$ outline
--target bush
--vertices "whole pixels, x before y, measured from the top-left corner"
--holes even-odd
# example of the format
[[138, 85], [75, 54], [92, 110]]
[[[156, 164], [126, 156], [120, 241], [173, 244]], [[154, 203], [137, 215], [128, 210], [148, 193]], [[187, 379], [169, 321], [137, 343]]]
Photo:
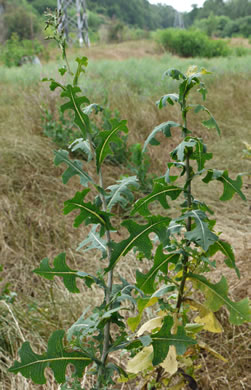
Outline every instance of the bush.
[[43, 52], [44, 48], [39, 41], [35, 40], [34, 41], [28, 40], [20, 40], [17, 34], [12, 34], [11, 39], [7, 40], [3, 46], [2, 46], [0, 59], [4, 64], [4, 65], [8, 67], [17, 66], [21, 65], [21, 61], [23, 57], [32, 57], [39, 54]]
[[100, 26], [101, 25], [104, 23], [104, 17], [98, 14], [90, 11], [88, 11], [88, 25], [89, 27], [92, 31], [96, 32]]
[[123, 34], [125, 26], [122, 22], [118, 21], [114, 21], [114, 23], [110, 24], [108, 30], [108, 41], [111, 42], [121, 42], [123, 39]]
[[171, 28], [164, 30], [158, 30], [155, 35], [155, 40], [166, 50], [183, 57], [207, 57], [209, 58], [217, 56], [226, 56], [230, 54], [230, 50], [226, 42], [221, 40], [213, 40], [208, 38], [206, 34], [200, 31], [196, 30], [183, 30]]
[[229, 17], [225, 16], [217, 16], [212, 14], [207, 18], [197, 19], [193, 25], [193, 28], [200, 30], [205, 33], [209, 36], [224, 37], [228, 36], [227, 31], [228, 26], [232, 23], [232, 21]]
[[251, 15], [244, 17], [237, 20], [239, 23], [240, 32], [244, 37], [248, 38], [251, 34]]
[[41, 16], [48, 8], [52, 10], [55, 10], [57, 3], [55, 0], [28, 0], [32, 5], [32, 6]]
[[13, 33], [17, 33], [21, 40], [22, 39], [33, 39], [34, 35], [39, 32], [40, 28], [39, 20], [35, 13], [30, 10], [22, 5], [22, 6], [15, 4], [7, 7], [6, 11], [3, 17], [3, 22], [5, 33], [5, 38], [10, 39]]

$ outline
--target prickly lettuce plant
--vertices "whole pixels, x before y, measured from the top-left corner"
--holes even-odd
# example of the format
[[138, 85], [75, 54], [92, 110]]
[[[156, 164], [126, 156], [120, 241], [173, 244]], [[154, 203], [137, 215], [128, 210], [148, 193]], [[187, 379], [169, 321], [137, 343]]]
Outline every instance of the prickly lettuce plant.
[[[120, 145], [122, 135], [128, 133], [127, 122], [123, 120], [111, 119], [109, 130], [101, 129], [93, 141], [90, 116], [103, 109], [98, 104], [92, 103], [83, 94], [77, 83], [81, 74], [86, 72], [87, 58], [76, 58], [77, 67], [74, 74], [68, 67], [58, 69], [62, 77], [67, 71], [72, 77], [72, 83], [66, 84], [50, 79], [50, 90], [60, 89], [63, 101], [61, 112], [73, 111], [75, 125], [80, 129], [87, 161], [70, 160], [68, 150], [55, 151], [55, 165], [65, 164], [66, 169], [61, 177], [66, 185], [74, 175], [78, 175], [84, 190], [75, 193], [73, 198], [65, 201], [64, 215], [77, 210], [74, 225], [77, 229], [81, 224], [90, 225], [89, 234], [80, 245], [79, 249], [99, 251], [103, 264], [103, 271], [94, 275], [68, 267], [65, 253], [58, 254], [52, 263], [46, 257], [34, 272], [50, 281], [56, 276], [61, 277], [66, 288], [72, 293], [80, 293], [76, 281], [83, 281], [87, 290], [95, 284], [103, 293], [104, 299], [100, 307], [94, 307], [91, 313], [85, 308], [81, 316], [66, 333], [62, 330], [55, 331], [49, 339], [47, 351], [40, 355], [34, 352], [28, 342], [24, 343], [19, 351], [20, 361], [15, 361], [9, 372], [21, 374], [39, 384], [46, 384], [45, 368], [50, 367], [57, 383], [66, 383], [67, 365], [73, 366], [71, 388], [78, 389], [82, 388], [78, 379], [89, 374], [95, 376], [94, 390], [112, 388], [117, 377], [121, 382], [133, 379], [140, 373], [146, 377], [145, 389], [171, 385], [172, 376], [176, 373], [195, 390], [196, 382], [187, 371], [184, 356], [194, 356], [199, 347], [206, 348], [197, 334], [202, 330], [221, 332], [222, 326], [214, 314], [223, 306], [228, 310], [230, 323], [238, 325], [250, 319], [248, 300], [233, 302], [228, 295], [228, 284], [224, 275], [217, 284], [207, 278], [208, 272], [217, 266], [213, 256], [218, 252], [223, 252], [227, 267], [234, 268], [238, 277], [239, 273], [232, 248], [215, 230], [215, 220], [211, 219], [212, 211], [203, 201], [196, 199], [193, 190], [193, 180], [200, 179], [207, 183], [215, 180], [223, 184], [222, 202], [231, 199], [236, 192], [243, 200], [245, 197], [241, 190], [242, 182], [240, 175], [234, 180], [229, 177], [228, 172], [205, 167], [212, 158], [201, 138], [193, 136], [187, 125], [187, 116], [192, 109], [196, 112], [205, 111], [210, 117], [202, 123], [208, 128], [214, 128], [221, 133], [214, 118], [204, 105], [191, 105], [188, 100], [191, 90], [196, 87], [205, 101], [207, 91], [202, 79], [209, 71], [192, 68], [185, 74], [175, 69], [168, 70], [165, 75], [179, 82], [179, 93], [170, 93], [162, 97], [157, 104], [161, 108], [168, 105], [179, 104], [181, 111], [181, 123], [169, 121], [157, 126], [146, 140], [143, 150], [159, 143], [156, 137], [161, 132], [168, 138], [175, 132], [179, 131], [182, 137], [180, 144], [171, 152], [167, 172], [155, 180], [151, 193], [134, 203], [131, 209], [131, 216], [121, 224], [128, 232], [126, 238], [117, 243], [112, 236], [115, 229], [112, 211], [116, 203], [125, 208], [134, 201], [133, 189], [139, 185], [135, 176], [123, 178], [106, 188], [103, 177], [104, 160], [113, 153], [111, 143]], [[119, 269], [127, 260], [126, 256], [133, 249], [135, 254], [135, 270], [139, 267], [137, 258], [150, 260], [145, 272], [136, 271], [136, 282], [128, 281], [119, 276]], [[177, 216], [170, 212], [170, 202], [177, 202], [183, 198]], [[87, 164], [95, 161], [96, 174], [93, 178], [88, 172]], [[127, 351], [121, 364], [111, 356], [118, 356], [123, 351]], [[197, 290], [204, 295], [203, 303], [196, 301]], [[158, 202], [163, 210], [156, 215], [153, 207]], [[130, 356], [129, 362], [125, 364], [126, 356]], [[146, 322], [146, 312], [151, 318]], [[116, 284], [113, 280], [116, 272]]]

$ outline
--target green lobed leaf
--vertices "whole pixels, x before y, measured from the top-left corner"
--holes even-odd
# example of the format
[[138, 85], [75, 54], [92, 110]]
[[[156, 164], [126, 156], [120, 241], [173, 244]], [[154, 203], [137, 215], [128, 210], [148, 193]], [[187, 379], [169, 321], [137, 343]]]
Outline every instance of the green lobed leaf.
[[92, 335], [97, 329], [97, 328], [99, 321], [99, 314], [97, 313], [92, 313], [89, 317], [85, 318], [86, 315], [90, 307], [87, 307], [83, 312], [76, 322], [68, 329], [67, 334], [67, 341], [70, 342], [72, 341], [74, 337], [81, 338], [79, 337], [85, 336], [91, 333]]
[[237, 266], [236, 266], [234, 253], [232, 248], [230, 244], [224, 241], [220, 240], [218, 240], [209, 248], [208, 253], [209, 256], [213, 256], [217, 251], [220, 251], [226, 256], [225, 263], [229, 268], [233, 268], [235, 271], [239, 279], [240, 277], [240, 272]]
[[67, 71], [67, 69], [65, 65], [63, 67], [59, 68], [58, 69], [59, 72], [61, 76], [65, 76], [64, 75]]
[[141, 289], [145, 294], [153, 294], [155, 291], [154, 284], [155, 278], [158, 272], [161, 271], [167, 274], [168, 270], [168, 263], [177, 264], [178, 260], [181, 255], [176, 252], [172, 252], [164, 254], [163, 251], [163, 246], [162, 244], [158, 246], [155, 254], [153, 267], [147, 272], [149, 273], [143, 274], [137, 270], [136, 275], [137, 287]]
[[82, 133], [84, 139], [87, 139], [87, 133], [91, 132], [90, 131], [90, 121], [88, 115], [83, 112], [82, 107], [83, 104], [90, 104], [89, 100], [84, 96], [77, 96], [77, 93], [81, 92], [81, 89], [78, 87], [72, 87], [71, 85], [67, 85], [64, 91], [62, 92], [61, 97], [65, 97], [69, 99], [69, 101], [61, 106], [61, 111], [64, 112], [67, 110], [73, 110], [74, 112], [74, 122], [80, 129]]
[[232, 199], [233, 196], [236, 192], [243, 200], [247, 200], [245, 196], [241, 190], [242, 186], [242, 179], [240, 173], [237, 177], [236, 180], [232, 180], [228, 175], [228, 171], [227, 170], [223, 171], [222, 170], [210, 169], [205, 177], [202, 181], [206, 183], [208, 183], [213, 180], [217, 180], [223, 183], [223, 193], [220, 198], [220, 200], [225, 201]]
[[63, 183], [66, 184], [69, 180], [71, 178], [75, 175], [77, 175], [80, 177], [80, 181], [81, 185], [87, 187], [89, 182], [93, 182], [91, 178], [87, 173], [82, 170], [82, 166], [83, 164], [81, 161], [77, 160], [72, 161], [69, 157], [69, 153], [65, 150], [60, 150], [58, 151], [54, 151], [55, 156], [54, 163], [57, 166], [61, 164], [61, 163], [65, 163], [68, 167], [64, 173], [63, 172], [62, 179]]
[[201, 68], [199, 71], [197, 65], [193, 65], [188, 68], [188, 69], [186, 73], [186, 79], [180, 84], [179, 89], [179, 100], [182, 101], [184, 97], [186, 99], [194, 86], [199, 85], [199, 90], [202, 94], [203, 98], [203, 100], [205, 99], [206, 91], [205, 87], [203, 82], [201, 82], [201, 79], [203, 75], [209, 74], [212, 72], [208, 72], [205, 68]]
[[117, 180], [117, 184], [112, 185], [107, 188], [109, 191], [105, 197], [106, 198], [107, 206], [107, 210], [111, 210], [114, 205], [119, 204], [122, 208], [126, 208], [129, 204], [133, 202], [134, 198], [133, 194], [130, 188], [131, 187], [135, 188], [139, 188], [139, 184], [138, 181], [137, 176], [132, 176], [128, 177], [124, 177], [120, 180]]
[[204, 144], [200, 138], [192, 137], [186, 137], [171, 153], [172, 158], [176, 160], [181, 162], [185, 160], [186, 154], [186, 148], [190, 148], [189, 152], [190, 151], [189, 155], [190, 159], [195, 160], [196, 160], [198, 167], [198, 171], [202, 171], [205, 165], [205, 161], [212, 159], [212, 153], [207, 153], [206, 149], [206, 145]]
[[87, 189], [80, 192], [76, 192], [75, 196], [71, 200], [67, 200], [64, 204], [65, 204], [64, 210], [64, 214], [67, 214], [76, 209], [80, 210], [80, 214], [75, 218], [74, 227], [78, 227], [82, 222], [83, 224], [84, 220], [86, 225], [91, 224], [101, 224], [101, 233], [100, 231], [101, 237], [104, 233], [104, 228], [108, 230], [114, 230], [110, 222], [110, 218], [111, 214], [101, 210], [95, 205], [90, 202], [86, 203], [83, 201], [85, 197], [90, 190], [91, 189]]
[[199, 111], [204, 111], [208, 113], [210, 117], [208, 120], [206, 120], [202, 121], [202, 124], [209, 129], [215, 128], [217, 131], [219, 136], [220, 134], [221, 136], [221, 131], [215, 119], [211, 113], [205, 106], [201, 105], [196, 105], [194, 111], [196, 113], [201, 112]]
[[57, 383], [65, 383], [66, 369], [69, 363], [75, 367], [75, 373], [77, 377], [82, 378], [84, 369], [92, 362], [92, 359], [83, 352], [75, 351], [68, 352], [64, 348], [62, 341], [64, 337], [64, 331], [60, 330], [56, 330], [51, 336], [48, 342], [48, 351], [41, 355], [36, 354], [31, 348], [29, 342], [24, 343], [19, 351], [21, 362], [15, 361], [13, 366], [8, 370], [13, 373], [20, 372], [24, 377], [32, 379], [35, 384], [46, 384], [46, 379], [44, 373], [45, 368], [48, 367], [52, 369]]
[[170, 105], [174, 105], [179, 100], [179, 96], [177, 94], [173, 93], [169, 94], [167, 94], [163, 96], [162, 96], [160, 100], [156, 102], [156, 104], [159, 108], [160, 109], [167, 105], [168, 102]]
[[[82, 241], [77, 248], [77, 251], [81, 250], [83, 253], [90, 250], [95, 249], [99, 249], [102, 253], [102, 257], [105, 258], [107, 257], [107, 242], [101, 238], [101, 237], [98, 231], [97, 232], [98, 225], [94, 224], [85, 240]], [[84, 249], [82, 248], [87, 247]]]
[[208, 160], [212, 159], [213, 155], [212, 153], [207, 153], [206, 145], [204, 144], [203, 143], [201, 139], [197, 138], [193, 138], [196, 142], [195, 149], [191, 155], [190, 156], [191, 159], [196, 160], [198, 167], [198, 171], [201, 171], [203, 168], [204, 170], [205, 162]]
[[159, 236], [160, 240], [164, 240], [167, 234], [166, 230], [171, 220], [170, 218], [166, 217], [156, 216], [146, 218], [148, 222], [146, 225], [140, 225], [132, 220], [127, 220], [122, 223], [122, 226], [126, 227], [130, 234], [128, 238], [124, 240], [119, 243], [112, 243], [111, 246], [112, 252], [109, 266], [104, 270], [107, 272], [114, 268], [114, 267], [122, 257], [126, 255], [134, 247], [138, 250], [144, 253], [148, 259], [151, 255], [151, 251], [153, 247], [152, 240], [147, 236], [152, 232], [156, 233]]
[[178, 326], [176, 335], [171, 333], [173, 325], [173, 320], [171, 316], [165, 316], [163, 322], [163, 324], [159, 332], [151, 335], [153, 348], [154, 352], [153, 361], [154, 366], [158, 365], [164, 361], [169, 351], [169, 347], [174, 344], [177, 354], [180, 355], [184, 354], [188, 346], [191, 345], [197, 344], [196, 340], [193, 339], [187, 336], [184, 327]]
[[[127, 321], [128, 325], [132, 331], [133, 332], [135, 332], [136, 329], [140, 323], [141, 319], [142, 319], [143, 311], [147, 308], [152, 306], [158, 302], [158, 297], [150, 297], [152, 298], [147, 297], [145, 298], [139, 298], [137, 299], [138, 315], [135, 317], [129, 317]], [[147, 338], [147, 342], [149, 346], [149, 339], [150, 338]], [[143, 338], [141, 338], [141, 342], [143, 342], [144, 344]]]
[[42, 82], [48, 82], [48, 80], [51, 84], [50, 85], [50, 90], [53, 91], [57, 88], [59, 87], [60, 88], [64, 91], [65, 89], [65, 87], [60, 83], [51, 78], [50, 79], [46, 78], [44, 78], [43, 77]]
[[75, 60], [77, 63], [78, 64], [77, 69], [75, 73], [73, 81], [73, 85], [76, 86], [78, 84], [78, 80], [81, 73], [85, 73], [85, 67], [89, 66], [88, 65], [88, 59], [87, 57], [83, 57], [81, 58], [77, 57]]
[[160, 298], [167, 295], [167, 293], [174, 292], [177, 288], [177, 286], [173, 285], [162, 285], [161, 287], [154, 292], [154, 294], [152, 294], [151, 298], [158, 297], [156, 298]]
[[171, 137], [171, 133], [170, 129], [173, 127], [182, 127], [181, 125], [177, 123], [172, 121], [168, 121], [161, 124], [154, 128], [154, 129], [145, 142], [142, 152], [144, 153], [149, 143], [152, 145], [159, 145], [160, 143], [161, 142], [157, 141], [155, 137], [158, 132], [162, 132], [166, 137]]
[[186, 78], [186, 77], [183, 73], [178, 70], [174, 68], [171, 68], [169, 69], [165, 72], [164, 73], [162, 77], [168, 76], [174, 79], [175, 80], [183, 79], [184, 81]]
[[188, 138], [190, 137], [184, 139], [171, 153], [172, 158], [178, 161], [182, 161], [181, 162], [185, 160], [186, 152], [186, 148], [192, 148], [196, 145], [196, 141], [192, 138]]
[[219, 282], [215, 284], [210, 283], [204, 276], [191, 273], [188, 273], [188, 277], [195, 281], [196, 287], [200, 289], [204, 293], [206, 300], [205, 304], [208, 308], [214, 312], [218, 310], [224, 305], [228, 310], [230, 315], [229, 319], [231, 323], [235, 325], [239, 325], [247, 321], [251, 321], [251, 318], [248, 297], [238, 302], [231, 301], [228, 297], [228, 284], [226, 279], [223, 275]]
[[177, 199], [180, 194], [183, 190], [178, 187], [174, 186], [170, 186], [165, 183], [165, 179], [163, 178], [159, 178], [161, 179], [154, 180], [154, 186], [152, 192], [147, 196], [143, 198], [138, 200], [135, 204], [131, 213], [132, 216], [136, 213], [142, 214], [140, 215], [145, 216], [146, 216], [150, 214], [150, 212], [148, 208], [148, 205], [152, 202], [157, 201], [161, 204], [164, 209], [166, 209], [170, 208], [169, 204], [167, 202], [166, 197], [168, 196], [173, 200]]
[[186, 171], [186, 167], [185, 163], [181, 162], [170, 162], [166, 165], [168, 165], [168, 168], [165, 174], [164, 178], [166, 183], [168, 184], [173, 182], [177, 180], [178, 176], [171, 176], [170, 173], [172, 167], [176, 167], [183, 170], [182, 171], [180, 175], [181, 176], [183, 176], [184, 175]]
[[185, 234], [186, 239], [187, 239], [194, 242], [203, 248], [205, 251], [218, 240], [218, 236], [213, 233], [209, 228], [209, 226], [207, 222], [203, 221], [208, 220], [205, 214], [200, 210], [193, 210], [183, 215], [182, 218], [187, 217], [193, 218], [195, 221], [196, 225], [197, 226], [190, 231], [187, 231]]
[[35, 269], [33, 272], [49, 280], [53, 280], [55, 276], [62, 277], [65, 287], [72, 293], [79, 293], [79, 290], [76, 284], [76, 278], [80, 278], [85, 280], [87, 285], [90, 287], [92, 283], [96, 282], [98, 279], [89, 274], [81, 272], [81, 276], [78, 271], [70, 269], [67, 265], [65, 261], [66, 254], [62, 253], [55, 257], [53, 262], [54, 268], [50, 267], [50, 261], [48, 258], [44, 258], [40, 263], [40, 267]]
[[111, 130], [107, 130], [100, 132], [97, 139], [98, 139], [99, 143], [96, 149], [96, 161], [97, 171], [99, 172], [102, 163], [107, 155], [112, 155], [113, 153], [112, 148], [111, 150], [110, 144], [111, 142], [120, 145], [122, 142], [121, 138], [119, 137], [117, 133], [120, 132], [128, 133], [128, 129], [126, 125], [128, 121], [124, 120], [120, 121], [116, 119], [112, 119], [110, 122], [112, 126]]
[[70, 150], [73, 152], [74, 152], [79, 149], [84, 153], [86, 154], [88, 162], [92, 160], [92, 158], [93, 158], [91, 149], [90, 144], [88, 140], [83, 140], [83, 138], [77, 138], [79, 139], [75, 139], [69, 146]]

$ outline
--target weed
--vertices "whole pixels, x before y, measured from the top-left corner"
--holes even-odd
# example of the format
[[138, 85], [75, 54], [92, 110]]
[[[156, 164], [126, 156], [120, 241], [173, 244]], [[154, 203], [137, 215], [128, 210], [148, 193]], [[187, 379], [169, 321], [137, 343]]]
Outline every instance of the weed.
[[[74, 226], [77, 227], [83, 223], [93, 225], [88, 240], [89, 250], [95, 248], [101, 251], [103, 259], [107, 258], [108, 262], [96, 275], [71, 269], [66, 263], [66, 254], [62, 253], [55, 257], [52, 268], [48, 258], [43, 259], [39, 267], [33, 272], [50, 280], [57, 276], [62, 277], [65, 287], [72, 293], [80, 292], [75, 279], [81, 279], [89, 289], [94, 286], [104, 291], [104, 301], [89, 314], [87, 308], [67, 333], [67, 346], [63, 344], [64, 332], [58, 329], [50, 337], [47, 351], [41, 355], [34, 353], [26, 341], [19, 352], [21, 362], [15, 362], [10, 371], [15, 373], [19, 372], [40, 384], [45, 383], [44, 371], [47, 366], [51, 368], [58, 383], [66, 382], [66, 368], [69, 363], [75, 367], [72, 384], [76, 389], [80, 387], [79, 382], [74, 383], [77, 377], [82, 378], [84, 372], [95, 377], [94, 389], [105, 389], [111, 387], [118, 373], [124, 382], [143, 371], [147, 371], [146, 385], [159, 386], [171, 385], [175, 376], [180, 378], [179, 387], [187, 383], [195, 389], [194, 368], [187, 356], [197, 358], [200, 348], [216, 354], [197, 335], [202, 329], [220, 334], [222, 325], [214, 314], [223, 306], [228, 310], [230, 323], [239, 325], [250, 319], [250, 315], [247, 298], [235, 303], [229, 296], [227, 279], [223, 276], [217, 284], [205, 277], [217, 265], [213, 256], [219, 252], [225, 255], [225, 265], [240, 275], [231, 246], [216, 231], [211, 209], [203, 202], [195, 198], [192, 187], [196, 178], [207, 184], [213, 180], [224, 185], [220, 200], [225, 201], [231, 199], [236, 192], [245, 201], [242, 189], [242, 176], [238, 175], [235, 180], [229, 178], [228, 171], [205, 167], [213, 157], [201, 138], [191, 135], [187, 122], [187, 114], [192, 110], [197, 114], [204, 111], [209, 117], [201, 123], [209, 129], [215, 128], [220, 135], [219, 126], [209, 110], [203, 104], [192, 104], [187, 100], [191, 91], [195, 86], [205, 100], [207, 92], [202, 77], [209, 73], [205, 69], [189, 68], [186, 74], [172, 68], [163, 75], [178, 81], [178, 93], [169, 93], [161, 97], [157, 104], [160, 109], [167, 105], [180, 107], [181, 123], [169, 121], [157, 126], [147, 138], [142, 153], [151, 145], [159, 145], [157, 137], [159, 133], [168, 138], [172, 138], [172, 132], [181, 131], [183, 139], [172, 152], [166, 173], [155, 180], [152, 192], [132, 205], [131, 218], [121, 224], [130, 234], [125, 240], [115, 242], [112, 235], [115, 230], [111, 212], [114, 204], [124, 202], [123, 198], [132, 199], [131, 188], [134, 178], [122, 180], [113, 187], [106, 188], [103, 179], [103, 163], [108, 155], [112, 154], [111, 143], [121, 144], [119, 134], [128, 132], [126, 121], [112, 118], [110, 130], [101, 130], [93, 143], [90, 115], [94, 110], [97, 114], [102, 108], [96, 104], [91, 104], [88, 98], [82, 95], [78, 83], [79, 75], [85, 72], [87, 57], [76, 59], [77, 68], [73, 76], [73, 83], [65, 85], [51, 79], [50, 90], [61, 89], [61, 97], [68, 100], [61, 105], [61, 111], [72, 110], [74, 114], [74, 123], [78, 126], [96, 164], [96, 176], [82, 169], [82, 162], [70, 160], [67, 151], [61, 150], [55, 153], [55, 165], [66, 164], [67, 168], [63, 175], [65, 185], [73, 176], [78, 176], [84, 189], [65, 202], [64, 215], [77, 210], [80, 214], [75, 216]], [[145, 273], [138, 270], [136, 274], [136, 283], [131, 283], [120, 276], [119, 284], [112, 281], [118, 263], [132, 248], [139, 253], [139, 257], [150, 260], [150, 269]], [[175, 218], [167, 215], [170, 200], [177, 200], [183, 193], [184, 199]], [[125, 350], [132, 356], [126, 367], [115, 360], [109, 360], [109, 356]], [[144, 323], [135, 334], [145, 312], [156, 304], [157, 315]], [[162, 215], [155, 215], [151, 204], [157, 200], [163, 208]], [[137, 311], [136, 317], [127, 317], [123, 313], [129, 310], [129, 301]], [[196, 301], [197, 291], [206, 296], [203, 303]], [[67, 68], [60, 68], [61, 75], [66, 72]], [[158, 246], [153, 254], [154, 242]], [[108, 207], [111, 196], [114, 200]], [[153, 242], [151, 232], [156, 235]], [[219, 359], [225, 359], [218, 354]]]

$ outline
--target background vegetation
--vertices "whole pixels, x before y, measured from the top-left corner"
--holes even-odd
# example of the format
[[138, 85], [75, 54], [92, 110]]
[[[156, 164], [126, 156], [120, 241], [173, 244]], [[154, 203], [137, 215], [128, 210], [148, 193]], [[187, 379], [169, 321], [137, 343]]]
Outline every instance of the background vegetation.
[[[150, 4], [147, 0], [87, 0], [87, 4], [89, 20], [89, 25], [92, 32], [96, 32], [102, 24], [108, 24], [111, 20], [113, 25], [119, 22], [123, 27], [128, 26], [134, 29], [140, 29], [150, 31], [172, 27], [176, 27], [177, 12], [173, 7], [159, 4], [155, 5]], [[199, 8], [194, 4], [192, 11], [183, 14], [184, 24], [185, 28], [189, 28], [193, 27], [198, 28], [205, 32], [210, 36], [225, 37], [240, 35], [248, 38], [251, 34], [251, 4], [249, 0], [206, 0], [203, 6]], [[13, 32], [17, 33], [20, 39], [30, 39], [37, 35], [41, 35], [43, 15], [47, 8], [54, 10], [57, 4], [56, 0], [0, 0], [0, 38], [2, 42], [10, 38]]]

